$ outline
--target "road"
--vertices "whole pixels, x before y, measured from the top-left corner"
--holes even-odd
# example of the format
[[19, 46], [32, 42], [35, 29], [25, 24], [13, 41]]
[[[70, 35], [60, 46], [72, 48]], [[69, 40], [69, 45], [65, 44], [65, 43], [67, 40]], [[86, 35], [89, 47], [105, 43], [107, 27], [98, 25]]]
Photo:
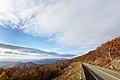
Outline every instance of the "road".
[[96, 78], [93, 80], [120, 80], [120, 73], [115, 72], [107, 69], [96, 66], [88, 64], [84, 64], [86, 63], [82, 64], [87, 68], [85, 69], [89, 69], [87, 70]]

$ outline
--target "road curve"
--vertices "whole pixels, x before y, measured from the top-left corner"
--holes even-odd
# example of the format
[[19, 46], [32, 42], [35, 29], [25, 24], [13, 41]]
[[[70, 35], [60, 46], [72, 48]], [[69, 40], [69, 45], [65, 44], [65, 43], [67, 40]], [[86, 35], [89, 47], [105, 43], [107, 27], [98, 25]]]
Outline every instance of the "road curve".
[[89, 69], [87, 70], [96, 78], [93, 80], [120, 80], [120, 73], [115, 72], [107, 69], [96, 66], [84, 63], [83, 62], [83, 66], [87, 68], [85, 69]]

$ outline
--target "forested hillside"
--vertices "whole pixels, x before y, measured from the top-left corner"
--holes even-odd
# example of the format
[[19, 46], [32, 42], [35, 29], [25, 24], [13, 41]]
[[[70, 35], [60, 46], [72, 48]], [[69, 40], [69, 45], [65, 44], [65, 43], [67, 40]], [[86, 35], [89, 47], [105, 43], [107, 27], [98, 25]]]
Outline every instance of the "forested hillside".
[[74, 61], [71, 60], [66, 60], [64, 61], [52, 64], [45, 66], [37, 66], [31, 67], [17, 68], [9, 68], [3, 69], [5, 68], [0, 68], [0, 80], [49, 80], [54, 79], [54, 78], [59, 76], [60, 75], [64, 73], [62, 70], [68, 66]]
[[96, 50], [91, 51], [86, 54], [83, 55], [75, 58], [72, 60], [77, 61], [79, 61], [92, 64], [102, 66], [103, 67], [110, 68], [115, 70], [120, 71], [120, 37], [116, 38], [112, 40], [107, 42], [96, 48]]

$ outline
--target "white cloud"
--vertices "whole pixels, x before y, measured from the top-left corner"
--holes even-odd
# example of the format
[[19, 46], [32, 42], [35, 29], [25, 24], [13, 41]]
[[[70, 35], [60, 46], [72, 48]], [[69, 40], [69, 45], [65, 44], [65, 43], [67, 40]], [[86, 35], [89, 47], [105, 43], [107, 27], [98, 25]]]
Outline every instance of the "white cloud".
[[[0, 3], [0, 21], [4, 23], [5, 24], [12, 24], [12, 26], [17, 27], [19, 26], [19, 29], [21, 29], [25, 32], [33, 35], [42, 36], [46, 36], [50, 38], [50, 40], [52, 40], [61, 45], [65, 47], [72, 47], [80, 49], [83, 48], [91, 48], [95, 47], [111, 38], [119, 36], [120, 32], [120, 25], [119, 20], [120, 22], [120, 15], [119, 17], [120, 11], [120, 4], [119, 6], [120, 1], [118, 0], [71, 0], [24, 0], [16, 1], [18, 0], [1, 0]], [[7, 22], [5, 21], [9, 20], [12, 22]]]

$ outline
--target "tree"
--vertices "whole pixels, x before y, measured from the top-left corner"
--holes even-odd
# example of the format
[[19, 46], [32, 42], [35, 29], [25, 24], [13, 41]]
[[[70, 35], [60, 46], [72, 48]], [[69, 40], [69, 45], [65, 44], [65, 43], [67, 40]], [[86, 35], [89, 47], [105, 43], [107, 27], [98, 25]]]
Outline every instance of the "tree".
[[6, 72], [2, 72], [2, 74], [0, 76], [0, 80], [8, 80], [8, 75], [7, 77]]

